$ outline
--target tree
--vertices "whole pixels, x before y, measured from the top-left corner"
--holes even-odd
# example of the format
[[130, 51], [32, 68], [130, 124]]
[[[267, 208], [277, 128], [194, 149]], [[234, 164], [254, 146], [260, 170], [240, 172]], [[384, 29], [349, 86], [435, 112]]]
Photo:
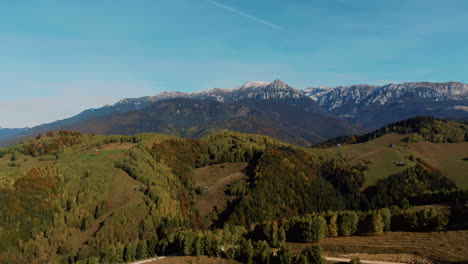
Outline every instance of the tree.
[[278, 252], [277, 253], [278, 264], [291, 264], [295, 263], [294, 258], [294, 254], [291, 250], [290, 248], [282, 246]]
[[137, 245], [136, 243], [130, 243], [125, 247], [123, 257], [124, 261], [129, 262], [135, 260], [136, 255]]
[[242, 246], [241, 257], [241, 261], [248, 264], [253, 263], [254, 253], [254, 248], [250, 239], [246, 240], [245, 240]]
[[147, 246], [147, 242], [142, 240], [138, 241], [136, 253], [136, 259], [143, 259], [147, 257], [148, 255]]
[[270, 248], [267, 242], [265, 241], [259, 241], [256, 246], [256, 250], [255, 263], [262, 263], [266, 264], [270, 263]]
[[359, 218], [356, 212], [352, 211], [348, 212], [346, 212], [340, 215], [339, 222], [339, 233], [344, 236], [349, 236], [355, 234], [357, 230], [358, 226]]
[[305, 249], [301, 252], [301, 255], [306, 257], [307, 263], [314, 264], [326, 264], [326, 260], [323, 258], [322, 257], [322, 248], [318, 245], [313, 245]]
[[371, 212], [364, 215], [361, 224], [361, 229], [360, 227], [361, 232], [366, 233], [373, 234], [382, 233], [384, 229], [384, 223], [382, 217], [379, 212]]
[[300, 235], [300, 240], [303, 242], [316, 242], [326, 237], [327, 233], [327, 225], [326, 220], [322, 217], [324, 216], [317, 216], [306, 219], [305, 219], [298, 224], [298, 232]]
[[391, 213], [389, 209], [388, 208], [384, 208], [379, 210], [379, 214], [381, 215], [383, 222], [383, 231], [390, 231], [391, 223]]
[[156, 255], [156, 251], [158, 243], [158, 241], [157, 237], [153, 237], [147, 241], [147, 252], [149, 256], [153, 256]]
[[279, 245], [281, 245], [286, 242], [286, 232], [283, 226], [281, 226], [278, 230], [278, 239]]
[[334, 237], [338, 236], [338, 216], [335, 214], [334, 214], [329, 218], [328, 231], [330, 237]]
[[354, 258], [348, 263], [353, 264], [361, 264], [362, 263], [360, 259], [358, 258]]
[[196, 256], [199, 256], [204, 254], [203, 242], [202, 237], [198, 236], [197, 236], [194, 243], [194, 252]]

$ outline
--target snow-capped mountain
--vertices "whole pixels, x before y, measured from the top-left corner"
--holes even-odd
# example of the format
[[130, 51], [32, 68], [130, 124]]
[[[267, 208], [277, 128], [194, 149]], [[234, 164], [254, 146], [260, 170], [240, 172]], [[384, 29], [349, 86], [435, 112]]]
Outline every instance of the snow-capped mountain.
[[[298, 90], [279, 80], [270, 83], [264, 82], [250, 81], [241, 86], [229, 89], [214, 88], [190, 93], [174, 92], [165, 92], [152, 96], [123, 99], [114, 104], [95, 109], [88, 109], [73, 117], [32, 128], [28, 133], [16, 134], [13, 138], [19, 138], [32, 134], [37, 134], [44, 131], [64, 129], [106, 134], [118, 133], [123, 134], [131, 134], [145, 132], [159, 132], [177, 134], [194, 137], [205, 135], [210, 131], [216, 131], [223, 129], [252, 133], [264, 134], [296, 144], [306, 145], [320, 141], [329, 137], [358, 132], [355, 128], [345, 120], [338, 118], [322, 108], [319, 104]], [[0, 141], [5, 140], [0, 137]]]
[[376, 103], [382, 105], [393, 102], [395, 100], [408, 97], [421, 98], [437, 101], [444, 100], [459, 100], [468, 98], [468, 84], [454, 82], [440, 83], [416, 82], [399, 84], [388, 84], [383, 86], [365, 85], [356, 85], [344, 87], [337, 87], [333, 89], [328, 87], [308, 88], [303, 90], [304, 94], [317, 101], [321, 105], [330, 110], [339, 108], [349, 103], [362, 106], [364, 107]]
[[417, 115], [431, 115], [441, 117], [463, 117], [468, 115], [466, 108], [468, 100], [468, 85], [463, 83], [455, 82], [438, 83], [420, 82], [410, 82], [401, 84], [389, 84], [381, 86], [365, 85], [356, 85], [344, 87], [328, 88], [308, 88], [303, 90], [303, 93], [319, 103], [323, 107], [335, 114], [348, 119], [367, 128], [374, 128], [391, 122], [396, 121]]
[[[421, 115], [467, 120], [468, 116], [468, 84], [454, 82], [440, 83], [417, 82], [379, 86], [369, 85], [356, 85], [344, 87], [313, 87], [302, 90], [295, 89], [280, 80], [276, 80], [270, 83], [266, 82], [250, 81], [241, 86], [229, 89], [215, 88], [188, 93], [175, 91], [165, 92], [152, 96], [123, 99], [114, 104], [95, 109], [88, 109], [73, 117], [21, 131], [0, 130], [0, 142], [22, 138], [50, 130], [73, 129], [85, 132], [120, 133], [130, 134], [138, 132], [156, 132], [179, 128], [183, 131], [199, 131], [193, 127], [208, 131], [224, 128], [243, 132], [277, 135], [291, 133], [286, 141], [298, 143], [294, 138], [301, 138], [300, 144], [347, 133], [359, 127], [369, 130], [380, 127], [389, 123]], [[138, 123], [123, 124], [122, 120], [133, 120]], [[216, 113], [220, 109], [224, 109], [223, 116]], [[181, 113], [188, 116], [184, 119], [180, 117]], [[199, 108], [205, 103], [206, 109]], [[200, 116], [192, 116], [197, 112]], [[132, 117], [122, 118], [127, 115]], [[160, 120], [163, 115], [164, 121]]]
[[276, 80], [270, 83], [266, 82], [250, 81], [241, 86], [229, 89], [215, 88], [188, 93], [176, 92], [164, 92], [157, 95], [139, 98], [123, 99], [113, 106], [116, 106], [122, 104], [131, 104], [143, 106], [147, 104], [171, 98], [187, 98], [203, 100], [213, 100], [226, 103], [234, 102], [247, 99], [257, 99], [261, 100], [270, 99], [297, 99], [306, 97], [300, 90], [296, 90], [280, 80]]

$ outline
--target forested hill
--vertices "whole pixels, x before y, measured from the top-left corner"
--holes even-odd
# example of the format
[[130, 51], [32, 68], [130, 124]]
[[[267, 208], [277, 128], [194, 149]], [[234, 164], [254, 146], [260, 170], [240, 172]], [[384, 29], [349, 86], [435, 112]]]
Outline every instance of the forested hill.
[[449, 120], [438, 119], [430, 116], [423, 116], [392, 123], [381, 128], [366, 134], [349, 136], [342, 136], [336, 137], [315, 145], [315, 147], [319, 147], [323, 148], [336, 146], [338, 144], [342, 145], [347, 144], [363, 143], [390, 133], [410, 134], [408, 138], [409, 142], [416, 142], [424, 140], [436, 143], [455, 143], [468, 141], [468, 124]]
[[[374, 216], [382, 218], [380, 211], [368, 211], [412, 201], [420, 203], [457, 198], [462, 204], [465, 195], [454, 183], [426, 164], [421, 163], [398, 174], [378, 182], [376, 186], [362, 192], [367, 168], [365, 164], [351, 164], [341, 156], [324, 154], [284, 143], [265, 136], [227, 132], [215, 134], [196, 140], [156, 134], [141, 134], [133, 136], [101, 136], [68, 131], [51, 132], [19, 145], [0, 151], [0, 263], [121, 263], [156, 255], [170, 255], [174, 254], [195, 255], [205, 254], [237, 259], [246, 263], [252, 263], [252, 255], [262, 259], [265, 253], [270, 258], [269, 250], [256, 254], [269, 245], [265, 240], [274, 245], [278, 244], [274, 241], [247, 229], [272, 220], [286, 219], [282, 228], [281, 240], [305, 242], [320, 238], [298, 237], [293, 234], [305, 234], [311, 218], [296, 218], [327, 211], [360, 210], [366, 211], [355, 215], [356, 228], [343, 234], [375, 231], [357, 228], [357, 222], [372, 220]], [[204, 196], [203, 187], [195, 178], [195, 169], [217, 164], [222, 168], [228, 163], [246, 164], [245, 175], [234, 180], [224, 192], [229, 195], [226, 206], [218, 207], [205, 217], [200, 212], [198, 197]], [[422, 231], [442, 230], [447, 223], [439, 214], [428, 215], [437, 221], [430, 227], [417, 225]], [[347, 219], [348, 213], [336, 213], [340, 224]], [[405, 212], [393, 211], [396, 216]], [[256, 263], [270, 263], [258, 259]], [[409, 180], [412, 188], [406, 188]]]

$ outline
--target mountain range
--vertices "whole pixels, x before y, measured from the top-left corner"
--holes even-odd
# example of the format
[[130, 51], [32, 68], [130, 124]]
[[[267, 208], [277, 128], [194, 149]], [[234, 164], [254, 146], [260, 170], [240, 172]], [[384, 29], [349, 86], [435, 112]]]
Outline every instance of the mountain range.
[[137, 98], [125, 98], [114, 104], [95, 109], [90, 109], [70, 118], [26, 129], [0, 129], [0, 141], [4, 145], [51, 130], [65, 129], [104, 134], [133, 134], [147, 132], [157, 132], [197, 138], [217, 131], [232, 130], [247, 133], [265, 134], [293, 144], [307, 145], [319, 142], [332, 137], [368, 131], [386, 124], [415, 116], [426, 115], [444, 118], [466, 119], [468, 115], [468, 84], [454, 82], [440, 83], [418, 82], [378, 86], [370, 85], [356, 85], [344, 87], [313, 87], [302, 90], [295, 89], [280, 80], [276, 80], [270, 83], [264, 82], [250, 81], [239, 87], [228, 89], [215, 88], [188, 93], [174, 91], [161, 93], [157, 95]]
[[425, 115], [443, 118], [466, 118], [468, 115], [468, 85], [456, 82], [437, 83], [421, 82], [410, 82], [401, 84], [389, 84], [381, 86], [365, 85], [356, 85], [344, 87], [340, 86], [335, 88], [323, 87], [314, 87], [303, 90], [303, 93], [316, 101], [323, 107], [335, 115], [348, 120], [348, 121], [367, 130], [375, 129], [389, 123], [409, 118], [415, 116]]

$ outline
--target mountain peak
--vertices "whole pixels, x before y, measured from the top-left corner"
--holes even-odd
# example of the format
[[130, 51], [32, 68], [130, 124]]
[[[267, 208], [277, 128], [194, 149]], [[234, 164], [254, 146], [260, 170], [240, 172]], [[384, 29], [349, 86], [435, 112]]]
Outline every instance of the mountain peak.
[[276, 88], [285, 88], [289, 87], [286, 83], [278, 79], [277, 79], [273, 81], [270, 85]]
[[266, 82], [256, 81], [250, 81], [241, 86], [241, 88], [261, 88], [265, 87], [271, 83]]

